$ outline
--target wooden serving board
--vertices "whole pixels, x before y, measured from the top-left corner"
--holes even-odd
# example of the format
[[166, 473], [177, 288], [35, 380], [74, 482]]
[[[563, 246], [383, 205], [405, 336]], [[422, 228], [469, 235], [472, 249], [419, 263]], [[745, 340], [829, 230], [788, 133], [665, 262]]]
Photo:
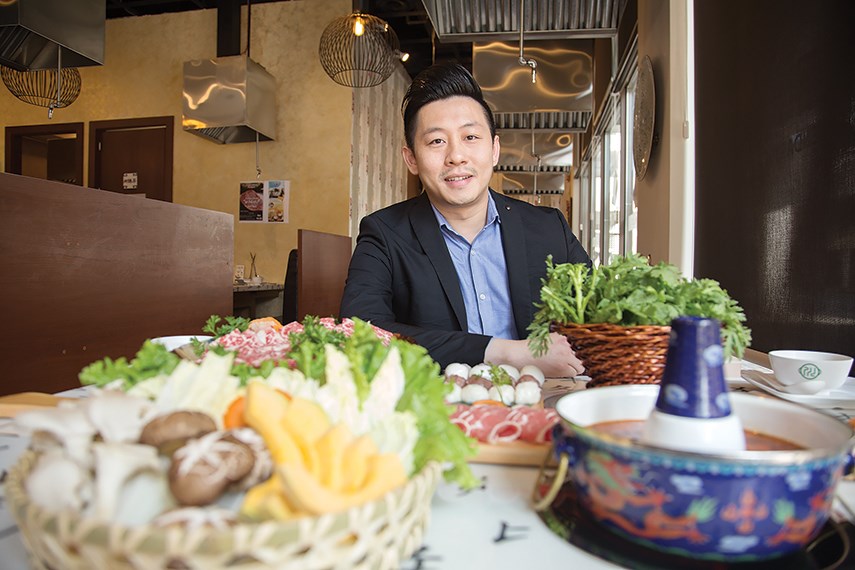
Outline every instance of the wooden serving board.
[[538, 444], [523, 442], [513, 442], [502, 444], [491, 444], [479, 443], [477, 455], [469, 462], [478, 463], [512, 465], [541, 466], [547, 455], [551, 453], [552, 447], [550, 443]]
[[50, 394], [35, 392], [24, 392], [0, 397], [0, 417], [15, 417], [19, 412], [36, 409], [42, 409], [56, 406], [62, 401], [71, 399], [54, 396]]

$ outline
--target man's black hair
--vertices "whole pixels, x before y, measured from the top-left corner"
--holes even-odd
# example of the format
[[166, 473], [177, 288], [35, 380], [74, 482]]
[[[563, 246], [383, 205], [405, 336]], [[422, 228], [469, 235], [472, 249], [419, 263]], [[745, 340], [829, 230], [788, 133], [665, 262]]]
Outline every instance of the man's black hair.
[[495, 137], [496, 131], [493, 113], [485, 101], [480, 87], [473, 77], [465, 67], [456, 63], [446, 63], [433, 65], [419, 73], [412, 82], [403, 99], [402, 108], [406, 141], [408, 147], [413, 148], [416, 125], [416, 116], [419, 110], [427, 104], [455, 96], [463, 96], [472, 98], [482, 106], [490, 131], [491, 139]]

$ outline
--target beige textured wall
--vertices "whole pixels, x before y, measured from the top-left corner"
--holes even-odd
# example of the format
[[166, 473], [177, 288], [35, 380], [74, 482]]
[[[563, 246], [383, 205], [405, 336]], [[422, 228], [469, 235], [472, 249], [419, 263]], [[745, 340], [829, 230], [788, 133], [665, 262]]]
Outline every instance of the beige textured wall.
[[359, 223], [366, 214], [406, 198], [408, 171], [403, 161], [401, 149], [404, 144], [403, 121], [401, 110], [402, 99], [412, 80], [402, 66], [398, 66], [392, 76], [383, 83], [370, 89], [353, 89], [353, 141], [351, 179], [351, 221], [350, 234], [355, 240], [358, 233]]
[[[325, 75], [316, 54], [322, 30], [333, 18], [351, 12], [351, 0], [296, 1], [257, 4], [252, 7], [252, 43], [249, 55], [277, 78], [277, 141], [260, 143], [262, 178], [291, 180], [290, 222], [286, 224], [235, 224], [235, 263], [250, 266], [249, 251], [257, 252], [258, 273], [271, 280], [283, 280], [288, 251], [296, 245], [298, 227], [347, 235], [349, 228], [350, 164], [352, 121], [352, 90], [335, 84]], [[176, 117], [174, 141], [174, 202], [238, 215], [238, 182], [255, 179], [256, 151], [254, 143], [219, 145], [181, 130], [183, 61], [216, 57], [216, 10], [199, 11], [108, 20], [106, 27], [104, 66], [80, 68], [83, 89], [78, 100], [66, 109], [57, 110], [51, 122], [58, 123], [170, 115]], [[0, 125], [11, 126], [48, 123], [47, 110], [20, 102], [0, 86]], [[4, 140], [0, 137], [0, 157], [4, 157]]]

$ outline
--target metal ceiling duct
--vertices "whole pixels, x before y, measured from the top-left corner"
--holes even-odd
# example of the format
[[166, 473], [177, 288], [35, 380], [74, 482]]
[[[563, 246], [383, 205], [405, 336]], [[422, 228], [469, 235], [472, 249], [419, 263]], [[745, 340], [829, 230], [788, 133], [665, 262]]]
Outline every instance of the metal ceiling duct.
[[507, 0], [500, 2], [493, 0], [422, 0], [438, 38], [443, 43], [454, 42], [517, 41], [519, 36], [520, 1], [525, 3], [525, 40], [610, 38], [616, 36], [619, 17], [627, 0]]
[[[559, 170], [569, 171], [572, 165], [572, 133], [585, 131], [593, 113], [593, 43], [589, 40], [546, 40], [526, 43], [526, 54], [538, 62], [538, 77], [536, 83], [532, 83], [529, 68], [520, 65], [518, 46], [500, 41], [473, 45], [473, 75], [481, 86], [485, 99], [494, 111], [501, 134], [503, 154], [499, 161], [498, 170], [537, 170], [543, 172]], [[534, 155], [541, 157], [539, 165]]]
[[[537, 180], [538, 193], [554, 190], [563, 192], [563, 174], [546, 177], [544, 173], [568, 172], [572, 166], [572, 134], [586, 131], [593, 115], [593, 40], [599, 38], [616, 38], [620, 16], [627, 0], [453, 0], [422, 0], [438, 39], [442, 43], [473, 42], [473, 73], [495, 114], [497, 127], [500, 131], [502, 152], [496, 169], [503, 172], [507, 191], [524, 192], [534, 184], [534, 172], [539, 173]], [[521, 28], [526, 57], [537, 61], [537, 83], [532, 83], [531, 68], [520, 64], [520, 48]], [[532, 132], [536, 155], [532, 151]]]
[[183, 119], [184, 130], [221, 144], [275, 140], [276, 118], [275, 79], [263, 67], [245, 55], [238, 55], [205, 60], [184, 62]]
[[505, 172], [502, 176], [502, 192], [509, 195], [522, 194], [563, 194], [565, 190], [565, 173], [546, 173], [520, 172]]
[[517, 130], [499, 130], [500, 144], [500, 156], [496, 170], [505, 172], [518, 171], [563, 172], [569, 171], [572, 165], [573, 143], [573, 135], [565, 132], [545, 131], [528, 132]]
[[0, 0], [0, 64], [21, 71], [26, 71], [57, 68], [59, 47], [63, 48], [61, 62], [63, 67], [81, 67], [104, 64], [106, 4], [103, 0]]

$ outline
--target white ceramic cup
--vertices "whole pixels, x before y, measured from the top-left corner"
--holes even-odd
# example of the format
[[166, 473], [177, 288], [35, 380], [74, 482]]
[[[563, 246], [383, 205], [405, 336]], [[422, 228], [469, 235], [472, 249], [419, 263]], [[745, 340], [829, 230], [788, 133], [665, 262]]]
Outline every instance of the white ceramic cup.
[[833, 353], [803, 350], [774, 350], [769, 353], [772, 368], [781, 389], [787, 392], [798, 394], [813, 394], [823, 391], [838, 389], [846, 380], [853, 362], [853, 357]]

